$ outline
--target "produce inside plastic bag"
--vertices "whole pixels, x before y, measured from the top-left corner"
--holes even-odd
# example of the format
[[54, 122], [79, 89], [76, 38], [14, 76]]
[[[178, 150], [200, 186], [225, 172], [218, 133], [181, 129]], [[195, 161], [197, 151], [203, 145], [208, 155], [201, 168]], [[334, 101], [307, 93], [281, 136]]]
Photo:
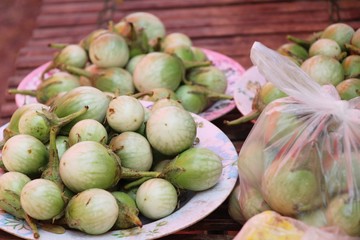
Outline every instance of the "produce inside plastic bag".
[[[345, 240], [350, 236], [360, 237], [360, 97], [346, 101], [340, 100], [336, 89], [332, 86], [321, 86], [313, 80], [295, 64], [276, 52], [257, 42], [251, 48], [251, 59], [265, 78], [289, 96], [272, 102], [264, 109], [247, 138], [239, 154], [238, 164], [240, 181], [239, 206], [243, 216], [248, 219], [267, 210], [272, 210], [283, 216], [287, 216], [299, 222], [305, 223], [320, 231], [342, 233]], [[301, 239], [314, 239], [305, 234]]]
[[333, 231], [337, 229], [332, 228], [325, 230], [321, 230], [315, 227], [310, 226], [302, 222], [290, 217], [282, 216], [274, 211], [265, 211], [254, 216], [245, 223], [241, 230], [235, 237], [233, 240], [299, 240], [308, 239], [315, 240], [319, 239], [324, 240], [355, 240], [359, 238], [344, 235], [339, 231]]

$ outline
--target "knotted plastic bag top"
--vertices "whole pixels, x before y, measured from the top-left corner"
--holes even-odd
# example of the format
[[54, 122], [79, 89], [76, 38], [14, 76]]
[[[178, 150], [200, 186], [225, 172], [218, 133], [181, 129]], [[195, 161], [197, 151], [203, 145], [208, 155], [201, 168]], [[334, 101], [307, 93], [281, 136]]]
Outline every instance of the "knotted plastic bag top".
[[[356, 98], [349, 101], [341, 101], [337, 92], [334, 86], [321, 86], [293, 62], [288, 60], [288, 59], [275, 51], [268, 48], [259, 42], [255, 42], [251, 49], [250, 57], [252, 61], [257, 67], [259, 71], [266, 79], [274, 84], [278, 88], [286, 93], [290, 96], [307, 105], [315, 110], [325, 111], [328, 113], [337, 115], [341, 118], [347, 118], [343, 111], [350, 111], [360, 105], [360, 99]], [[359, 118], [358, 111], [356, 111], [355, 116], [349, 117], [350, 121], [355, 121], [359, 123]]]

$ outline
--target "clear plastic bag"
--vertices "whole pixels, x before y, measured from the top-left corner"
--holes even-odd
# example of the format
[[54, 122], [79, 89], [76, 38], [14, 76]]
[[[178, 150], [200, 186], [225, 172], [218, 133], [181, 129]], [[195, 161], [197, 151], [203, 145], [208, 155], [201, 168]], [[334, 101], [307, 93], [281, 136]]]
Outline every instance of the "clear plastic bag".
[[[334, 86], [321, 86], [313, 80], [295, 64], [276, 52], [255, 41], [251, 51], [251, 60], [265, 78], [289, 96], [270, 103], [261, 113], [240, 151], [238, 162], [240, 185], [239, 204], [244, 216], [249, 218], [257, 214], [270, 209], [280, 214], [308, 224], [319, 231], [329, 232], [333, 231], [343, 233], [344, 240], [351, 236], [360, 237], [360, 97], [347, 101], [341, 101]], [[245, 209], [251, 204], [256, 206], [250, 212]], [[313, 239], [304, 234], [303, 239]]]
[[341, 232], [333, 228], [326, 229], [321, 229], [314, 227], [308, 225], [300, 221], [290, 217], [281, 216], [281, 215], [273, 211], [264, 211], [254, 216], [246, 222], [239, 233], [235, 237], [233, 240], [302, 240], [306, 239], [311, 240], [355, 240], [359, 238], [354, 237], [346, 236]]

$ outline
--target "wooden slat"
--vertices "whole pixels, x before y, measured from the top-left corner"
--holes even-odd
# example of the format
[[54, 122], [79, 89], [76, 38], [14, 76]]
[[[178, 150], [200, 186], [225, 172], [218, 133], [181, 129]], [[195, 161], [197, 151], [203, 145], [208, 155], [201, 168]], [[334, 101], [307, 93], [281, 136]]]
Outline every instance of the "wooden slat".
[[58, 37], [73, 37], [73, 39], [79, 40], [87, 35], [92, 31], [96, 29], [96, 25], [94, 24], [89, 24], [87, 25], [83, 24], [85, 25], [65, 26], [60, 26], [49, 28], [43, 28], [34, 30], [33, 35], [33, 40], [37, 41], [39, 39], [45, 39], [43, 38], [51, 39], [55, 39]]
[[21, 68], [27, 67], [31, 68], [35, 68], [51, 60], [52, 60], [52, 56], [47, 56], [41, 55], [43, 56], [34, 56], [30, 58], [27, 58], [19, 59], [16, 64], [16, 67]]
[[[358, 1], [350, 0], [339, 0], [341, 1], [336, 1], [337, 5], [339, 6], [340, 10], [354, 8], [359, 9], [358, 6], [359, 8], [359, 3]], [[358, 17], [360, 17], [359, 14]]]
[[[119, 5], [118, 9], [125, 12], [128, 11], [148, 11], [153, 9], [162, 10], [175, 9], [184, 8], [195, 9], [199, 8], [199, 9], [203, 8], [207, 6], [214, 6], [237, 5], [252, 5], [254, 6], [267, 4], [273, 8], [278, 4], [282, 4], [283, 2], [288, 3], [290, 1], [286, 1], [262, 0], [253, 1], [249, 0], [224, 0], [220, 1], [216, 0], [192, 0], [174, 1], [152, 0], [143, 1], [141, 0], [123, 0], [124, 3]], [[327, 3], [327, 0], [320, 0], [315, 3], [320, 2]], [[314, 1], [301, 1], [304, 2], [309, 2], [314, 3]]]
[[175, 32], [181, 32], [185, 33], [193, 38], [201, 38], [199, 37], [208, 38], [214, 38], [236, 36], [242, 36], [251, 35], [264, 34], [281, 33], [285, 36], [287, 34], [297, 32], [314, 32], [324, 28], [328, 25], [325, 23], [314, 24], [310, 25], [306, 23], [291, 24], [283, 25], [275, 25], [265, 23], [261, 24], [253, 24], [257, 27], [247, 26], [242, 26], [240, 29], [238, 26], [228, 25], [223, 26], [216, 31], [215, 32], [211, 26], [196, 29], [190, 28], [172, 28], [171, 30]]
[[[16, 74], [10, 77], [9, 78], [9, 86], [14, 85], [14, 83], [16, 84], [20, 83], [18, 82], [21, 81], [23, 75], [19, 76], [17, 76]], [[27, 74], [30, 72], [28, 71], [27, 71], [22, 74]], [[16, 72], [18, 71], [17, 69]]]
[[[148, 12], [152, 13], [160, 18], [163, 22], [170, 21], [175, 21], [180, 19], [185, 20], [194, 19], [209, 18], [223, 16], [228, 17], [233, 16], [237, 17], [241, 19], [245, 19], [258, 16], [259, 18], [263, 14], [270, 16], [271, 14], [274, 18], [281, 13], [286, 14], [290, 14], [296, 12], [310, 12], [315, 11], [322, 12], [327, 8], [327, 4], [323, 2], [317, 2], [308, 6], [305, 4], [293, 4], [286, 2], [288, 3], [270, 4], [247, 5], [221, 6], [210, 6], [199, 8], [193, 8], [189, 9], [185, 8], [167, 9], [164, 10], [160, 9], [149, 9]], [[132, 10], [128, 12], [124, 10], [120, 7], [116, 13], [114, 17], [119, 19], [132, 12]], [[317, 16], [313, 16], [313, 20], [317, 18]], [[298, 21], [304, 20], [306, 19], [298, 19]], [[292, 19], [293, 21], [297, 19]], [[191, 23], [189, 20], [189, 24]]]
[[[52, 54], [58, 50], [49, 47], [48, 48], [46, 44], [40, 44], [42, 45], [34, 46], [30, 46], [28, 45], [23, 48], [19, 51], [19, 57], [29, 57], [39, 55], [54, 55]], [[53, 39], [49, 39], [49, 41], [53, 41]], [[64, 43], [70, 43], [68, 42], [61, 42]]]
[[[0, 105], [1, 109], [0, 116], [6, 118], [9, 113], [2, 110], [7, 103], [4, 97], [7, 87], [12, 84], [7, 79], [15, 72], [14, 65], [17, 58], [19, 49], [23, 47], [31, 36], [31, 32], [35, 25], [35, 17], [40, 11], [39, 4], [40, 6], [40, 0], [30, 0], [26, 1], [16, 0], [2, 0], [0, 3], [1, 16], [0, 14], [0, 30], [1, 34], [0, 41], [0, 53], [2, 57], [0, 72], [1, 85], [0, 86]], [[12, 101], [12, 108], [4, 108], [13, 110], [14, 103]]]
[[34, 47], [38, 47], [47, 48], [48, 44], [51, 43], [78, 43], [83, 37], [87, 35], [87, 33], [88, 32], [84, 31], [83, 35], [78, 35], [72, 36], [62, 35], [58, 37], [53, 36], [52, 38], [50, 33], [46, 33], [49, 35], [47, 36], [42, 38], [32, 39], [28, 42], [27, 47], [31, 47], [30, 48]]
[[99, 2], [99, 0], [41, 0], [43, 1], [43, 5], [45, 5], [55, 3], [59, 3], [66, 4], [70, 3], [83, 2]]
[[[339, 18], [338, 22], [349, 21], [358, 22], [360, 19], [360, 9], [359, 7], [357, 8], [353, 8], [344, 10], [339, 13], [340, 18]], [[356, 27], [355, 25], [354, 27]]]
[[[71, 26], [92, 25], [96, 25], [98, 20], [98, 13], [96, 12], [90, 12], [92, 13], [73, 14], [75, 13], [64, 14], [64, 13], [44, 15], [39, 17], [37, 21], [38, 23], [38, 27], [44, 28], [46, 27], [50, 28], [55, 27]], [[61, 19], [61, 21], [58, 20]]]
[[42, 14], [44, 15], [57, 14], [71, 14], [69, 13], [77, 14], [81, 14], [90, 12], [94, 13], [98, 13], [99, 9], [103, 9], [104, 5], [103, 1], [97, 1], [91, 2], [87, 1], [81, 2], [77, 1], [66, 4], [62, 1], [61, 2], [55, 3], [44, 4], [42, 8]]
[[10, 118], [12, 114], [17, 108], [17, 107], [12, 100], [11, 102], [5, 101], [1, 106], [1, 111], [2, 115], [1, 122], [2, 125], [9, 121]]
[[[232, 26], [233, 28], [237, 28], [237, 32], [233, 33], [235, 34], [248, 29], [254, 29], [251, 31], [257, 31], [258, 28], [260, 32], [267, 28], [272, 27], [266, 31], [274, 31], [271, 33], [277, 33], [280, 27], [281, 30], [282, 22], [288, 20], [290, 15], [286, 14], [280, 14], [278, 15], [253, 15], [252, 17], [246, 18], [233, 15], [225, 17], [224, 16], [197, 18], [191, 19], [185, 20], [187, 19], [168, 20], [164, 19], [164, 24], [169, 33], [175, 30], [172, 29], [184, 29], [184, 31], [187, 29], [201, 30], [203, 28], [213, 28], [213, 32], [221, 31], [224, 27], [228, 26]], [[307, 25], [318, 24], [316, 23], [328, 24], [328, 15], [325, 13], [319, 14], [314, 20], [312, 11], [305, 13], [294, 13], [292, 17], [305, 17], [309, 20], [299, 21], [292, 21], [285, 25], [290, 28], [301, 23], [303, 27]], [[191, 20], [192, 24], [187, 23]], [[248, 31], [244, 31], [245, 35]]]

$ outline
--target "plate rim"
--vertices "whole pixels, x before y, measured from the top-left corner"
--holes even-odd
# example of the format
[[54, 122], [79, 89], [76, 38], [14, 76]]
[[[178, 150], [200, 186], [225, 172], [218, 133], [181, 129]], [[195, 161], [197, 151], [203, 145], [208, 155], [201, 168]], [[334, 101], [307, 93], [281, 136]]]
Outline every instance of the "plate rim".
[[[257, 69], [257, 66], [254, 65], [245, 70], [245, 71], [235, 84], [234, 93], [234, 100], [236, 107], [241, 114], [245, 116], [246, 115], [250, 113], [252, 108], [252, 100], [256, 92], [252, 92], [247, 89], [248, 88], [243, 88], [244, 85], [248, 85], [249, 83], [249, 76], [256, 77], [250, 80], [255, 82], [252, 84], [258, 84], [263, 85], [266, 81], [266, 79], [261, 75]], [[246, 96], [246, 101], [245, 102], [243, 98]]]

